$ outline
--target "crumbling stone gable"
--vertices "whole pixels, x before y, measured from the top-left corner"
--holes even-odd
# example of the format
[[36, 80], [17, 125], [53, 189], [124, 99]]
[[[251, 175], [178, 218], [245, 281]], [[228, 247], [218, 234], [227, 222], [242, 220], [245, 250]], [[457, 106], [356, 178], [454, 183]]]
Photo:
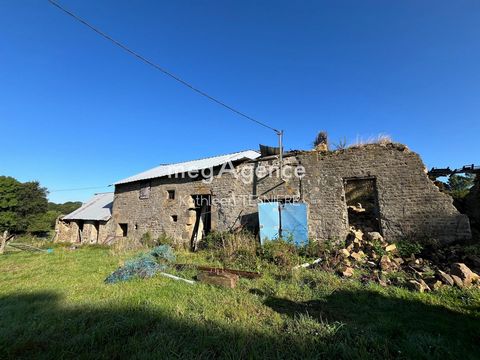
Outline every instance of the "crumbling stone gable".
[[371, 144], [329, 153], [312, 152], [304, 153], [298, 156], [299, 160], [306, 169], [306, 175], [302, 182], [306, 188], [304, 199], [309, 204], [310, 235], [322, 239], [344, 238], [348, 231], [348, 220], [343, 181], [354, 178], [374, 178], [376, 183], [381, 225], [381, 229], [386, 239], [390, 241], [413, 238], [429, 237], [444, 241], [462, 240], [470, 237], [468, 218], [460, 214], [453, 205], [452, 198], [441, 192], [426, 175], [425, 166], [418, 155], [399, 144]]

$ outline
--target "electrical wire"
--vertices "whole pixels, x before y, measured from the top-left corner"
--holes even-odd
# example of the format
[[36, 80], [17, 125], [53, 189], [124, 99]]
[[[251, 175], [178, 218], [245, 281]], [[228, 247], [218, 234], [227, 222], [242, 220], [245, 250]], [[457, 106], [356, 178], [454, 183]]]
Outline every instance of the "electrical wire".
[[62, 189], [49, 190], [49, 193], [56, 192], [67, 192], [74, 191], [87, 190], [100, 189], [104, 189], [111, 186], [112, 185], [108, 185], [109, 186], [86, 187], [82, 188], [78, 188]]
[[53, 5], [65, 13], [103, 37], [122, 49], [145, 63], [160, 71], [171, 78], [194, 91], [203, 96], [238, 115], [273, 131], [278, 135], [282, 132], [278, 130], [258, 120], [257, 120], [210, 95], [177, 76], [136, 52], [132, 50], [125, 45], [114, 39], [110, 36], [92, 25], [85, 20], [81, 18], [71, 11], [65, 8], [53, 0], [47, 0]]

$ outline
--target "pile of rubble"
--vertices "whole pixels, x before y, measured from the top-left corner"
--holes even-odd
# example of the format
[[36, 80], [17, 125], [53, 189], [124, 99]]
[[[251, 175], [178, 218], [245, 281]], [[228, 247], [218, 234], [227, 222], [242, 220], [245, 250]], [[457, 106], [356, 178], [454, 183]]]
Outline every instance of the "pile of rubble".
[[[415, 290], [422, 292], [436, 290], [444, 286], [455, 286], [461, 288], [475, 286], [480, 287], [480, 276], [470, 269], [465, 263], [461, 262], [466, 256], [460, 256], [459, 248], [456, 256], [451, 252], [455, 253], [455, 248], [433, 253], [430, 259], [416, 257], [412, 254], [408, 257], [401, 257], [395, 244], [388, 244], [380, 233], [373, 231], [364, 231], [352, 226], [350, 233], [346, 240], [345, 247], [335, 252], [324, 266], [330, 269], [334, 269], [341, 275], [345, 277], [352, 277], [356, 271], [367, 275], [362, 275], [362, 282], [374, 281], [384, 286], [391, 285], [406, 285]], [[471, 255], [467, 260], [477, 272], [480, 268], [480, 258]]]

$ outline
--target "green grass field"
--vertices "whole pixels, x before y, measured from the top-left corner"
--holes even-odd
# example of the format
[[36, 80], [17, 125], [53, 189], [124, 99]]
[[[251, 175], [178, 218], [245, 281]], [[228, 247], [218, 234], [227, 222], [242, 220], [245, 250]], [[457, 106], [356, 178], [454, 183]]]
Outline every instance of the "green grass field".
[[[318, 270], [304, 270], [294, 274], [267, 264], [260, 268], [265, 276], [256, 280], [241, 279], [237, 289], [224, 289], [198, 283], [191, 285], [159, 276], [112, 285], [104, 285], [104, 278], [119, 266], [126, 256], [115, 255], [108, 249], [86, 247], [73, 251], [56, 246], [52, 254], [10, 253], [0, 257], [0, 358], [220, 358], [233, 359], [256, 358], [339, 358], [480, 359], [480, 292], [476, 290], [461, 291], [451, 288], [428, 294], [415, 293], [396, 287], [382, 288], [377, 285], [363, 285], [355, 280], [346, 280]], [[207, 258], [204, 254], [180, 253], [179, 262], [205, 263]], [[195, 270], [176, 273], [193, 279]]]

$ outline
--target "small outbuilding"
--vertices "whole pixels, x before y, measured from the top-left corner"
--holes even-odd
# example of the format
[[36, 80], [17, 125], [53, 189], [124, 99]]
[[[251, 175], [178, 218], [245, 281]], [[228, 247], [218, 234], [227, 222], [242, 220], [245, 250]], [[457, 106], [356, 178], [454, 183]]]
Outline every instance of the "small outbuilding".
[[78, 209], [67, 215], [58, 219], [56, 228], [58, 241], [76, 243], [88, 243], [92, 244], [99, 243], [105, 243], [108, 239], [112, 231], [111, 219], [113, 202], [114, 198], [114, 193], [110, 192], [108, 193], [99, 193], [85, 203]]

